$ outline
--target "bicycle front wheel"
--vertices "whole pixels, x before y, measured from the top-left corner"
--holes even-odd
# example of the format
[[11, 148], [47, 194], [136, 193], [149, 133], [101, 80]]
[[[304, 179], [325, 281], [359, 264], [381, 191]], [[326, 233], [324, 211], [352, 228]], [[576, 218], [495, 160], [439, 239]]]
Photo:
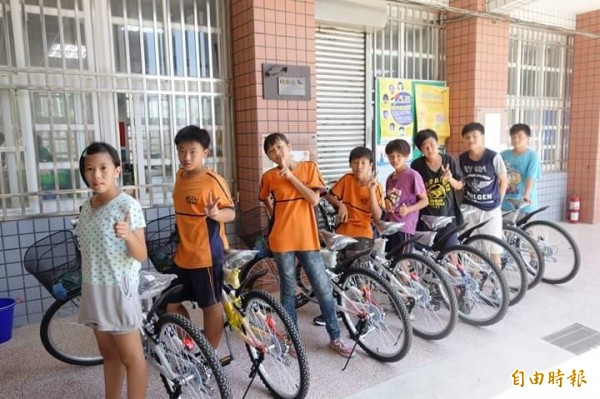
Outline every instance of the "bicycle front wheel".
[[399, 256], [392, 260], [390, 268], [396, 277], [414, 299], [414, 305], [411, 311], [411, 324], [415, 335], [428, 340], [438, 340], [446, 337], [454, 330], [458, 317], [458, 305], [452, 286], [446, 275], [435, 265], [427, 259], [417, 254], [410, 253]]
[[65, 300], [58, 300], [52, 304], [43, 317], [40, 327], [40, 335], [43, 346], [52, 356], [59, 360], [69, 364], [85, 366], [92, 366], [102, 364], [103, 359], [100, 354], [92, 328], [86, 326], [78, 322], [80, 295], [73, 298]]
[[339, 309], [342, 311], [344, 323], [348, 329], [352, 338], [357, 341], [359, 346], [372, 357], [383, 362], [395, 362], [405, 357], [411, 348], [413, 331], [409, 321], [409, 314], [400, 296], [387, 281], [371, 270], [356, 267], [352, 267], [343, 272], [339, 285], [344, 294], [338, 296]]
[[308, 360], [298, 330], [285, 310], [272, 296], [263, 291], [252, 290], [242, 294], [242, 305], [245, 316], [245, 333], [254, 341], [254, 345], [245, 344], [254, 365], [258, 367], [259, 376], [269, 391], [278, 398], [294, 399], [306, 397], [309, 386], [309, 375]]
[[480, 326], [490, 325], [499, 322], [507, 312], [509, 300], [509, 290], [506, 282], [497, 266], [482, 253], [474, 248], [463, 245], [449, 247], [438, 256], [438, 262], [445, 266], [456, 293], [459, 307], [459, 318], [468, 324]]
[[537, 243], [529, 234], [517, 227], [504, 225], [503, 229], [504, 241], [510, 245], [521, 258], [526, 269], [528, 280], [528, 290], [534, 287], [541, 281], [545, 267], [545, 261], [542, 253]]
[[[260, 273], [265, 273], [261, 276], [256, 278], [255, 281], [247, 288], [264, 291], [277, 298], [280, 298], [280, 278], [276, 262], [273, 257], [267, 257], [263, 258], [257, 259], [243, 266], [240, 272], [240, 281], [244, 281]], [[309, 298], [303, 294], [300, 288], [298, 288], [295, 298], [296, 302], [296, 307], [298, 308], [306, 304], [309, 300]], [[297, 274], [302, 270], [297, 260], [296, 265]]]
[[[528, 288], [528, 274], [524, 263], [522, 259], [509, 244], [498, 238], [490, 235], [482, 234], [478, 234], [470, 237], [464, 241], [465, 245], [473, 246], [479, 250], [491, 260], [495, 262], [496, 266], [499, 266], [506, 281], [509, 289], [509, 305], [514, 305], [522, 300]], [[497, 259], [493, 260], [495, 252]], [[493, 249], [499, 250], [499, 253]]]
[[537, 220], [529, 223], [522, 227], [530, 236], [534, 238], [544, 256], [545, 265], [545, 269], [542, 277], [542, 281], [552, 284], [559, 284], [567, 282], [574, 278], [580, 267], [580, 254], [578, 246], [572, 236], [562, 227], [550, 221]]
[[171, 399], [195, 398], [232, 398], [230, 388], [220, 364], [212, 348], [200, 330], [187, 319], [177, 314], [165, 314], [156, 321], [155, 332], [159, 344], [154, 348], [154, 353], [150, 353], [158, 365], [163, 383]]

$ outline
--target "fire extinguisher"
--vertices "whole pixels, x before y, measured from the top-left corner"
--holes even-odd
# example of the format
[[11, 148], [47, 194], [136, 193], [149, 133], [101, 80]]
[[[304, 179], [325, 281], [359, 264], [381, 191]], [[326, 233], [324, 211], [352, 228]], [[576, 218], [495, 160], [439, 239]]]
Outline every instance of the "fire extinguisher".
[[580, 204], [580, 200], [579, 196], [575, 194], [571, 194], [568, 199], [569, 203], [569, 222], [572, 223], [578, 223], [579, 219]]

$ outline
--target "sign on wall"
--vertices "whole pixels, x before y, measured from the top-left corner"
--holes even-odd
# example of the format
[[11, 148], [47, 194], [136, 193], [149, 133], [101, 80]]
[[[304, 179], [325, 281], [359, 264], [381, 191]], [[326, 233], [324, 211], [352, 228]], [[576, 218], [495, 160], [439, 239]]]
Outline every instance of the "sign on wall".
[[[393, 171], [385, 152], [386, 144], [395, 139], [405, 139], [412, 147], [414, 135], [417, 131], [427, 128], [435, 130], [441, 138], [442, 144], [450, 134], [449, 121], [449, 88], [445, 87], [445, 83], [440, 81], [426, 81], [391, 78], [378, 78], [376, 83], [375, 122], [376, 145], [375, 150], [378, 179], [383, 185], [386, 179]], [[412, 151], [407, 162], [412, 160], [413, 153]]]

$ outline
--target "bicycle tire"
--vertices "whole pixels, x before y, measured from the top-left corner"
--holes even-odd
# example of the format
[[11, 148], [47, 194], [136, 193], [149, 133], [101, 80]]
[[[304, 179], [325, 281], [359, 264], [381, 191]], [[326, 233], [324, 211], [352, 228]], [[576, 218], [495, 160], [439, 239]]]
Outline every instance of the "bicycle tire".
[[[272, 257], [266, 257], [254, 259], [243, 266], [240, 271], [240, 282], [266, 270], [266, 274], [256, 279], [253, 283], [248, 286], [248, 289], [257, 289], [268, 293], [276, 298], [280, 298], [280, 280], [277, 265], [275, 259]], [[309, 302], [309, 298], [304, 295], [298, 286], [295, 298], [296, 309], [302, 306]], [[296, 259], [296, 273], [300, 272], [299, 262]]]
[[[307, 356], [298, 331], [291, 318], [278, 301], [266, 292], [258, 290], [251, 290], [242, 294], [242, 306], [247, 324], [252, 330], [252, 334], [265, 345], [264, 358], [258, 369], [259, 376], [269, 391], [277, 398], [296, 399], [305, 398], [308, 392], [310, 375]], [[257, 348], [246, 344], [246, 348], [253, 363], [262, 355]], [[291, 384], [287, 384], [283, 381], [285, 376], [293, 374]], [[290, 392], [285, 392], [285, 388], [278, 386], [281, 382], [294, 390]], [[286, 330], [282, 332], [277, 326], [282, 326]], [[264, 336], [264, 340], [259, 339], [258, 334]], [[268, 313], [263, 318], [264, 312]], [[292, 373], [287, 373], [293, 368]]]
[[40, 337], [43, 345], [47, 352], [55, 358], [65, 363], [82, 366], [95, 366], [103, 363], [103, 359], [99, 351], [95, 337], [91, 328], [79, 323], [78, 319], [80, 295], [64, 300], [58, 300], [51, 305], [44, 315], [40, 325]]
[[501, 256], [501, 270], [507, 282], [509, 290], [509, 306], [515, 305], [523, 299], [528, 289], [528, 273], [522, 258], [509, 244], [498, 238], [487, 234], [477, 234], [466, 239], [463, 244], [473, 246], [481, 251], [491, 259], [491, 254], [488, 250], [490, 244], [497, 245], [503, 249]]
[[[459, 319], [468, 324], [479, 326], [485, 326], [494, 324], [502, 320], [508, 310], [509, 296], [508, 287], [506, 282], [497, 266], [482, 253], [474, 248], [464, 245], [458, 245], [447, 248], [438, 255], [438, 262], [446, 262], [448, 257], [452, 258], [453, 252], [462, 266], [464, 275], [454, 276], [450, 273], [447, 274], [455, 288], [455, 293], [460, 292], [457, 296], [459, 307]], [[472, 309], [483, 310], [482, 304], [494, 310], [488, 316], [481, 318], [476, 318]], [[476, 270], [478, 275], [474, 274], [469, 268]], [[491, 291], [482, 295], [483, 289]], [[481, 275], [481, 281], [477, 280]]]
[[[375, 359], [382, 362], [397, 362], [407, 355], [412, 345], [413, 330], [409, 320], [409, 313], [401, 298], [391, 285], [375, 272], [362, 267], [350, 267], [341, 274], [339, 286], [343, 291], [352, 291], [343, 295], [337, 295], [337, 299], [342, 318], [351, 336], [365, 352]], [[367, 303], [362, 305], [369, 315], [362, 333], [359, 335], [358, 326], [361, 318], [354, 322], [355, 312], [350, 312], [345, 305], [344, 300], [353, 297], [352, 307], [356, 308], [358, 301]], [[376, 333], [380, 334], [383, 339], [372, 346], [370, 338]], [[375, 302], [371, 299], [378, 294], [382, 294], [389, 299], [389, 303], [383, 303], [383, 297]], [[389, 352], [383, 353], [383, 346], [386, 342], [391, 340], [392, 348]], [[394, 321], [393, 328], [397, 330], [390, 335], [391, 329], [390, 321]], [[389, 313], [398, 316], [398, 322], [390, 317]], [[381, 308], [386, 304], [389, 308]]]
[[534, 287], [542, 281], [542, 277], [545, 269], [545, 260], [542, 252], [536, 241], [525, 231], [518, 227], [506, 225], [503, 228], [504, 240], [520, 255], [526, 268], [528, 275], [528, 290]]
[[[542, 220], [536, 220], [526, 224], [522, 229], [535, 239], [544, 256], [545, 268], [542, 277], [542, 281], [551, 284], [561, 284], [569, 281], [576, 276], [580, 268], [581, 258], [578, 246], [572, 236], [564, 228], [553, 222]], [[554, 253], [550, 253], [556, 245], [551, 243], [550, 245], [546, 243], [547, 237], [535, 236], [530, 233], [536, 233], [536, 228], [539, 233], [540, 226], [546, 229], [554, 230], [557, 235], [563, 237], [567, 245], [573, 252], [573, 259], [568, 261], [561, 262], [555, 257], [559, 249]], [[549, 273], [555, 271], [559, 265], [567, 265], [565, 275], [557, 277], [550, 276]]]
[[[458, 318], [458, 305], [452, 285], [446, 275], [430, 260], [413, 252], [396, 256], [390, 263], [390, 269], [401, 283], [412, 293], [415, 303], [411, 313], [413, 317], [411, 324], [415, 335], [428, 340], [438, 340], [447, 337], [455, 328]], [[405, 282], [400, 276], [401, 261], [408, 261], [409, 274], [412, 273], [413, 278]], [[436, 329], [434, 325], [435, 320], [439, 321]], [[447, 315], [442, 313], [445, 309], [448, 313]], [[427, 329], [428, 324], [433, 328]]]
[[178, 314], [164, 314], [155, 321], [154, 335], [152, 339], [160, 345], [163, 351], [162, 356], [155, 355], [155, 360], [160, 363], [161, 359], [166, 359], [175, 376], [171, 379], [161, 371], [161, 378], [170, 399], [185, 398], [212, 398], [217, 397], [228, 399], [232, 397], [230, 386], [214, 351], [200, 330], [189, 320]]

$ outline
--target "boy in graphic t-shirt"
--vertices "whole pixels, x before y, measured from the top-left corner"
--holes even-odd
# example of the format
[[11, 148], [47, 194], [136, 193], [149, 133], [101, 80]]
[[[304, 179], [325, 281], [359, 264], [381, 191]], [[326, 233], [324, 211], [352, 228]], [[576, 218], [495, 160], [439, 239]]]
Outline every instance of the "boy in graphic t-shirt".
[[[457, 161], [448, 154], [439, 153], [438, 137], [435, 131], [427, 128], [416, 133], [414, 141], [415, 145], [424, 155], [411, 163], [411, 168], [417, 171], [423, 179], [427, 193], [429, 204], [420, 211], [420, 217], [424, 215], [441, 216], [453, 216], [454, 220], [447, 226], [438, 230], [436, 239], [443, 237], [457, 225], [462, 223], [463, 219], [456, 192], [463, 189], [462, 174]], [[457, 232], [446, 239], [445, 248], [459, 244]], [[417, 230], [429, 230], [423, 221], [419, 221]]]
[[[484, 138], [485, 130], [483, 125], [474, 121], [464, 126], [462, 130], [462, 136], [467, 146], [468, 150], [459, 156], [460, 167], [463, 174], [463, 203], [467, 209], [472, 210], [465, 219], [472, 224], [489, 219], [489, 222], [479, 229], [480, 233], [494, 236], [503, 239], [502, 224], [501, 204], [507, 189], [508, 181], [505, 165], [501, 155], [489, 149], [484, 146]], [[492, 259], [496, 264], [500, 265], [501, 248], [492, 244], [490, 251]]]
[[529, 204], [519, 209], [527, 214], [537, 209], [537, 182], [541, 176], [541, 165], [537, 153], [528, 147], [531, 130], [529, 126], [525, 124], [515, 124], [510, 129], [510, 136], [513, 149], [506, 150], [502, 152], [502, 157], [506, 165], [508, 172], [508, 188], [502, 206], [502, 210], [509, 210], [514, 209], [512, 205], [505, 200], [511, 198], [519, 199]]

